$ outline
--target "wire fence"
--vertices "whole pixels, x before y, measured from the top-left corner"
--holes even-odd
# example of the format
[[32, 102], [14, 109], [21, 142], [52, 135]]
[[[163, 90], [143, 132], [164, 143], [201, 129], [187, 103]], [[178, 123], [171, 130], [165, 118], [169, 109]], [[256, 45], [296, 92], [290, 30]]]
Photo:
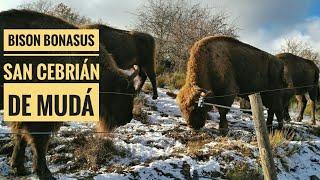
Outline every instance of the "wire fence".
[[[217, 107], [223, 108], [226, 109], [235, 110], [239, 110], [245, 112], [252, 112], [252, 110], [250, 109], [245, 109], [227, 106], [216, 104], [203, 102], [202, 103], [203, 104], [212, 106]], [[200, 101], [196, 101], [196, 103], [201, 103], [201, 102]]]
[[[235, 96], [239, 96], [248, 95], [256, 93], [262, 93], [279, 91], [286, 90], [294, 90], [298, 89], [307, 88], [318, 87], [317, 83], [312, 85], [308, 85], [292, 87], [274, 89], [270, 89], [257, 91], [245, 93], [235, 93], [223, 95], [219, 95], [213, 96], [204, 97], [205, 99], [221, 97]], [[26, 134], [35, 135], [59, 135], [57, 134], [64, 135], [71, 135], [79, 133], [80, 132], [54, 132], [56, 131], [48, 132], [20, 132], [25, 130], [21, 129], [21, 131], [15, 132], [0, 132], [0, 134], [3, 134], [8, 135], [6, 134], [13, 135], [19, 134], [22, 135]], [[194, 103], [200, 103], [221, 108], [224, 108], [232, 110], [239, 110], [245, 112], [252, 112], [251, 109], [245, 109], [227, 106], [225, 106], [220, 104], [216, 104], [205, 102], [201, 102], [197, 101]], [[121, 95], [135, 96], [136, 94], [129, 93], [115, 92], [102, 92], [104, 91], [98, 93], [114, 94]], [[88, 131], [87, 134], [118, 134], [120, 133], [110, 132], [111, 131], [106, 132], [92, 131]], [[148, 131], [143, 131], [146, 132], [165, 132], [163, 131], [159, 131], [152, 130]], [[2, 116], [3, 112], [4, 111], [1, 111], [0, 113]], [[267, 110], [269, 109], [265, 108], [263, 109]]]
[[[61, 135], [68, 136], [78, 134], [83, 134], [87, 135], [92, 134], [102, 134], [107, 135], [105, 134], [116, 135], [114, 134], [119, 135], [125, 133], [121, 131], [92, 131], [91, 129], [86, 131], [80, 131], [76, 130], [72, 131], [55, 131], [37, 132], [27, 132], [23, 129], [22, 129], [17, 132], [0, 132], [0, 135]], [[157, 130], [152, 130], [154, 129], [146, 130], [141, 130], [137, 129], [138, 132], [145, 133], [149, 132], [156, 133], [154, 132], [161, 133], [167, 133], [165, 132], [176, 130], [175, 128], [171, 128], [173, 129]]]
[[[308, 85], [292, 87], [281, 88], [273, 89], [260, 90], [248, 92], [242, 93], [233, 93], [222, 95], [206, 96], [205, 98], [209, 99], [210, 98], [216, 98], [232, 96], [243, 96], [252, 94], [257, 93], [261, 93], [272, 92], [288, 90], [295, 90], [305, 88], [307, 88], [316, 87], [320, 85], [314, 84], [312, 85]], [[134, 96], [137, 94], [135, 93], [126, 93], [122, 92], [108, 91], [101, 91], [98, 93], [103, 94], [112, 94], [123, 95]], [[3, 85], [0, 86], [3, 87]]]
[[270, 89], [254, 91], [243, 93], [233, 93], [222, 95], [218, 95], [204, 97], [207, 99], [214, 98], [219, 98], [231, 96], [244, 96], [257, 93], [261, 93], [274, 92], [278, 91], [293, 90], [301, 89], [306, 88], [318, 87], [320, 85], [314, 84], [312, 85], [308, 85], [292, 87], [280, 88], [274, 89]]

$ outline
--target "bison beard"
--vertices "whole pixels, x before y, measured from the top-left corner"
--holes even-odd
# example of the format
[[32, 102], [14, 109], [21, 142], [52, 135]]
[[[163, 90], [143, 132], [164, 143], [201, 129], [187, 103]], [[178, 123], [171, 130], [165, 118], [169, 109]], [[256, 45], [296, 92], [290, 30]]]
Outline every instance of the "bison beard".
[[125, 69], [131, 68], [134, 64], [139, 65], [141, 69], [138, 77], [137, 78], [138, 83], [136, 89], [139, 91], [145, 83], [147, 76], [152, 84], [153, 92], [153, 99], [157, 99], [158, 95], [157, 90], [156, 80], [155, 65], [155, 40], [151, 35], [144, 33], [133, 31], [128, 31], [116, 29], [103, 25], [97, 24], [85, 26], [84, 28], [96, 29], [100, 29], [100, 40], [105, 47], [106, 47], [107, 51], [111, 53], [115, 60], [117, 64], [120, 68]]
[[[177, 97], [177, 102], [181, 110], [183, 116], [186, 120], [189, 126], [195, 129], [199, 129], [205, 125], [207, 113], [211, 108], [206, 106], [202, 108], [197, 106], [195, 101], [199, 99], [202, 91], [197, 87], [199, 87], [213, 92], [205, 95], [205, 101], [211, 103], [219, 104], [227, 106], [231, 106], [234, 100], [236, 94], [261, 91], [261, 90], [282, 88], [287, 86], [286, 82], [288, 78], [284, 71], [284, 64], [273, 56], [267, 53], [230, 37], [218, 36], [220, 37], [207, 37], [195, 43], [190, 52], [190, 57], [188, 62], [187, 73], [185, 84], [180, 91]], [[276, 114], [280, 128], [282, 127], [283, 113], [284, 106], [281, 97], [282, 91], [278, 91], [270, 93], [261, 93], [263, 103], [269, 110], [267, 123], [269, 127], [272, 126], [272, 121], [274, 113]], [[218, 108], [220, 119], [219, 127], [224, 133], [228, 127], [226, 116], [228, 109]]]
[[[45, 133], [57, 131], [62, 123], [54, 122], [43, 123], [29, 122], [12, 122], [10, 124], [12, 132], [17, 133], [14, 137], [14, 149], [12, 154], [11, 165], [19, 175], [25, 174], [24, 159], [25, 149], [27, 145], [27, 141], [32, 147], [33, 153], [33, 168], [40, 179], [54, 179], [47, 166], [45, 157], [50, 136], [49, 134], [33, 134], [33, 132], [41, 132]], [[100, 81], [99, 90], [103, 92], [117, 92], [134, 94], [135, 92], [133, 80], [138, 73], [136, 69], [128, 75], [126, 71], [119, 69], [114, 61], [102, 45], [100, 45], [100, 53], [99, 57], [94, 57], [90, 58], [90, 62], [100, 64]], [[3, 29], [24, 29], [28, 28], [37, 29], [76, 29], [78, 28], [58, 18], [31, 11], [21, 10], [11, 10], [0, 13], [0, 33], [3, 34]], [[100, 94], [100, 121], [103, 123], [99, 123], [101, 129], [107, 130], [116, 126], [122, 125], [128, 122], [132, 119], [133, 100], [134, 96], [127, 96], [112, 94]], [[60, 63], [83, 63], [83, 57], [59, 57], [53, 62]], [[6, 62], [16, 63], [21, 62], [21, 59], [15, 62], [5, 57], [1, 57], [0, 60], [2, 64]], [[0, 97], [1, 103], [3, 98], [3, 88], [1, 88]], [[3, 49], [3, 43], [0, 43], [0, 50]], [[1, 77], [0, 82], [2, 85], [4, 81]], [[0, 35], [0, 42], [4, 40]], [[36, 64], [42, 61], [34, 61]], [[53, 59], [47, 59], [49, 61], [53, 61]]]

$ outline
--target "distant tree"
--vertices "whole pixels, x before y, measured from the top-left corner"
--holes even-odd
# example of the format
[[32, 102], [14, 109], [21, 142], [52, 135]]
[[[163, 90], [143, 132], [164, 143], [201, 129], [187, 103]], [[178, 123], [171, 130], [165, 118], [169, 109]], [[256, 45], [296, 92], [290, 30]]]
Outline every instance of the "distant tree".
[[39, 12], [43, 13], [47, 13], [47, 14], [52, 10], [54, 6], [51, 0], [36, 0], [38, 1], [31, 2], [27, 2], [22, 4], [18, 6], [18, 9], [25, 9]]
[[91, 20], [88, 18], [84, 16], [82, 16], [77, 12], [70, 7], [62, 3], [58, 3], [51, 11], [51, 14], [55, 16], [59, 17], [68, 21], [74, 24], [80, 25], [87, 24], [91, 23]]
[[194, 42], [204, 37], [212, 35], [225, 35], [235, 37], [237, 37], [237, 29], [235, 25], [231, 23], [229, 16], [226, 13], [214, 11], [215, 9], [204, 7], [199, 4], [193, 4], [186, 0], [147, 0], [147, 2], [139, 8], [136, 15], [138, 19], [136, 26], [137, 30], [149, 33], [155, 36], [157, 44], [157, 60], [162, 66], [166, 66], [175, 71], [185, 72], [186, 64], [189, 50]]
[[319, 53], [314, 50], [310, 44], [304, 41], [292, 38], [293, 39], [285, 39], [285, 41], [281, 46], [281, 50], [279, 51], [285, 53], [283, 52], [291, 53], [298, 56], [314, 61], [315, 61], [315, 63], [319, 65]]
[[89, 18], [81, 15], [76, 11], [70, 7], [63, 3], [55, 4], [50, 0], [37, 0], [37, 1], [21, 4], [23, 5], [18, 6], [18, 8], [22, 9], [26, 9], [35, 11], [47, 14], [61, 18], [75, 25], [82, 25], [92, 23], [92, 20]]

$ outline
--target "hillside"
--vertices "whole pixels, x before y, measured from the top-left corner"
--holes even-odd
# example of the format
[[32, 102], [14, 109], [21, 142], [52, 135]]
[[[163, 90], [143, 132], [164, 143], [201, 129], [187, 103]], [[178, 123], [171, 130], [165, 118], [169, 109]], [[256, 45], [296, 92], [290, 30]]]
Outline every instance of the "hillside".
[[[194, 131], [187, 127], [174, 100], [166, 95], [167, 89], [159, 89], [159, 99], [154, 102], [149, 94], [141, 94], [139, 98], [144, 105], [136, 118], [126, 125], [118, 128], [112, 133], [108, 134], [108, 139], [103, 140], [94, 138], [103, 134], [94, 134], [94, 124], [74, 123], [68, 123], [62, 127], [58, 133], [53, 136], [47, 156], [50, 169], [58, 179], [176, 179], [232, 179], [236, 177], [242, 179], [262, 179], [262, 170], [259, 164], [259, 156], [252, 119], [250, 115], [236, 110], [231, 111], [227, 117], [231, 128], [227, 136], [221, 136], [217, 130], [219, 114], [215, 111], [210, 112], [210, 118], [203, 129]], [[274, 136], [272, 142], [279, 179], [320, 179], [320, 122], [315, 126], [308, 125], [308, 119], [300, 123], [293, 122], [285, 126], [284, 133], [279, 133]], [[0, 134], [0, 175], [7, 179], [16, 179], [9, 166], [9, 155], [12, 150], [12, 146], [9, 135]], [[31, 150], [27, 147], [27, 157], [26, 166], [31, 170]], [[1, 133], [9, 132], [8, 127], [2, 122], [0, 128]], [[36, 175], [32, 174], [22, 178], [25, 179], [36, 179]], [[233, 106], [238, 107], [235, 103]]]

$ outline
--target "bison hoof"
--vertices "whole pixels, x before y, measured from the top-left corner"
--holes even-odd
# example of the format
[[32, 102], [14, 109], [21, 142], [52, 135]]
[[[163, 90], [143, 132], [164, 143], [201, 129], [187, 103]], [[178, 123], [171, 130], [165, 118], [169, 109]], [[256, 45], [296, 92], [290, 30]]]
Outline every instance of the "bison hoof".
[[12, 167], [13, 173], [14, 175], [19, 176], [24, 176], [30, 174], [30, 172], [29, 172], [24, 168], [26, 167]]
[[200, 124], [194, 123], [196, 124], [188, 124], [188, 126], [194, 130], [200, 130], [204, 125], [205, 124]]
[[54, 178], [52, 174], [49, 170], [49, 169], [46, 168], [46, 169], [42, 171], [36, 170], [36, 172], [39, 178], [39, 180], [56, 180], [56, 178]]
[[152, 99], [155, 100], [158, 98], [158, 95], [153, 95]]

